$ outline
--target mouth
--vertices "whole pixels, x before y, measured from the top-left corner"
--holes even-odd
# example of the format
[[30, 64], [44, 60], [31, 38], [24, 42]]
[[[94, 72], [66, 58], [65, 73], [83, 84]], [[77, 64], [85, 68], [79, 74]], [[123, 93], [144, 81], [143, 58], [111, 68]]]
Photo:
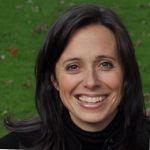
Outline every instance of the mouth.
[[81, 95], [83, 96], [78, 96], [78, 100], [84, 103], [93, 104], [95, 104], [101, 102], [105, 100], [107, 96], [106, 95], [96, 96], [89, 96]]
[[98, 109], [104, 105], [105, 100], [107, 100], [107, 98], [109, 95], [107, 94], [95, 95], [81, 94], [77, 96], [76, 97], [78, 101], [77, 101], [80, 106], [85, 109]]
[[79, 104], [85, 108], [95, 108], [100, 107], [107, 98], [109, 95], [108, 94], [94, 95], [81, 94], [75, 97], [77, 98]]

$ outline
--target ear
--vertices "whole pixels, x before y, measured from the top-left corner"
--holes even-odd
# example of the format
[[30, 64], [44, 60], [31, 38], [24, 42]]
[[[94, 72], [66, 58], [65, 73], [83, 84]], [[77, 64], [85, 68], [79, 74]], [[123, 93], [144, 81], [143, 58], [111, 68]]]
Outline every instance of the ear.
[[59, 91], [58, 83], [56, 79], [57, 78], [53, 76], [55, 75], [51, 75], [50, 79], [51, 77], [51, 82], [52, 82], [54, 87]]

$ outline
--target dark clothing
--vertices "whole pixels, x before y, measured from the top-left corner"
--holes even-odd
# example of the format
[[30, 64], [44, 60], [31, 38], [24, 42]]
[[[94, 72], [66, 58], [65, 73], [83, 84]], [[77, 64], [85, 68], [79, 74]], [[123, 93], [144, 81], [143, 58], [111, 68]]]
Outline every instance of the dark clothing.
[[[118, 150], [118, 145], [121, 134], [120, 129], [121, 119], [122, 119], [118, 114], [114, 119], [103, 131], [95, 132], [88, 132], [81, 129], [76, 126], [72, 121], [69, 115], [67, 113], [64, 118], [65, 129], [66, 149], [67, 150]], [[38, 131], [26, 133], [21, 133], [13, 132], [4, 137], [0, 140], [0, 149], [19, 149], [19, 148], [23, 149], [22, 145], [25, 147], [32, 147], [35, 140], [40, 138], [42, 134], [41, 133], [39, 129]], [[146, 142], [145, 148], [139, 150], [147, 150], [149, 149], [148, 142]], [[36, 149], [37, 150], [36, 148], [32, 148], [32, 149]]]
[[[82, 150], [98, 150], [109, 149], [108, 147], [114, 148], [114, 140], [118, 140], [117, 139], [119, 136], [119, 127], [121, 123], [121, 118], [119, 114], [115, 117], [113, 121], [103, 130], [98, 132], [88, 132], [81, 129], [74, 124], [71, 119], [69, 115], [67, 113], [65, 118], [64, 118], [67, 129], [71, 132], [80, 143], [80, 145], [82, 148]], [[113, 149], [115, 150], [115, 148]]]
[[6, 149], [10, 149], [8, 148], [14, 149], [19, 148], [19, 141], [22, 139], [20, 138], [18, 133], [11, 133], [1, 139], [0, 142], [0, 149], [5, 148]]
[[31, 147], [29, 146], [33, 145], [34, 141], [35, 140], [39, 138], [40, 138], [40, 132], [38, 131], [34, 131], [36, 132], [23, 133], [13, 132], [7, 135], [0, 139], [0, 149], [18, 149], [22, 148], [22, 145], [25, 145], [25, 147]]

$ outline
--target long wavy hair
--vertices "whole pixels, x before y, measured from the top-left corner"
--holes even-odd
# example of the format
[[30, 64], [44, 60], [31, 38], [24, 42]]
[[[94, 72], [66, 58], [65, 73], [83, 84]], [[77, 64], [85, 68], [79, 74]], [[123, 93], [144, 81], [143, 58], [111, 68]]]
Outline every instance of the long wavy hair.
[[134, 138], [134, 140], [131, 138], [138, 136], [139, 133], [144, 135], [145, 131], [145, 120], [146, 116], [145, 112], [144, 99], [143, 95], [141, 82], [138, 65], [136, 59], [134, 48], [131, 41], [130, 36], [126, 28], [113, 10], [101, 6], [92, 4], [80, 4], [82, 5], [75, 6], [66, 11], [63, 15], [59, 17], [50, 29], [46, 39], [38, 55], [35, 69], [36, 79], [36, 88], [35, 97], [36, 107], [40, 118], [25, 122], [21, 121], [16, 123], [10, 122], [7, 118], [5, 121], [8, 128], [17, 132], [28, 132], [40, 129], [42, 130], [42, 135], [36, 144], [39, 143], [43, 145], [42, 149], [45, 150], [49, 149], [54, 150], [64, 150], [65, 148], [64, 141], [65, 143], [62, 115], [65, 108], [64, 107], [60, 99], [58, 91], [54, 87], [51, 81], [51, 76], [55, 74], [55, 68], [56, 64], [68, 43], [71, 36], [79, 29], [92, 24], [102, 25], [109, 29], [114, 33], [117, 43], [117, 51], [121, 61], [124, 71], [124, 83], [123, 96], [122, 101], [119, 107], [119, 112], [122, 116], [123, 127], [121, 143], [123, 149], [133, 150], [133, 145], [137, 144], [136, 150], [141, 146], [138, 141], [138, 138]]

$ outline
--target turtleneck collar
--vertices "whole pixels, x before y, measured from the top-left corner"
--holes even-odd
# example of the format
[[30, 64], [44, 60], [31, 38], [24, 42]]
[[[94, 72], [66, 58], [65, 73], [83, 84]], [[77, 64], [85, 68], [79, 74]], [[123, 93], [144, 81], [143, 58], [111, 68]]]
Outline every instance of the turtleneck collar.
[[95, 132], [91, 132], [83, 130], [77, 126], [75, 125], [70, 116], [68, 112], [66, 112], [65, 115], [64, 122], [69, 131], [77, 138], [77, 140], [81, 143], [83, 150], [98, 150], [103, 148], [105, 142], [117, 132], [116, 130], [118, 130], [121, 122], [121, 118], [119, 114], [119, 112], [112, 121], [104, 130]]

